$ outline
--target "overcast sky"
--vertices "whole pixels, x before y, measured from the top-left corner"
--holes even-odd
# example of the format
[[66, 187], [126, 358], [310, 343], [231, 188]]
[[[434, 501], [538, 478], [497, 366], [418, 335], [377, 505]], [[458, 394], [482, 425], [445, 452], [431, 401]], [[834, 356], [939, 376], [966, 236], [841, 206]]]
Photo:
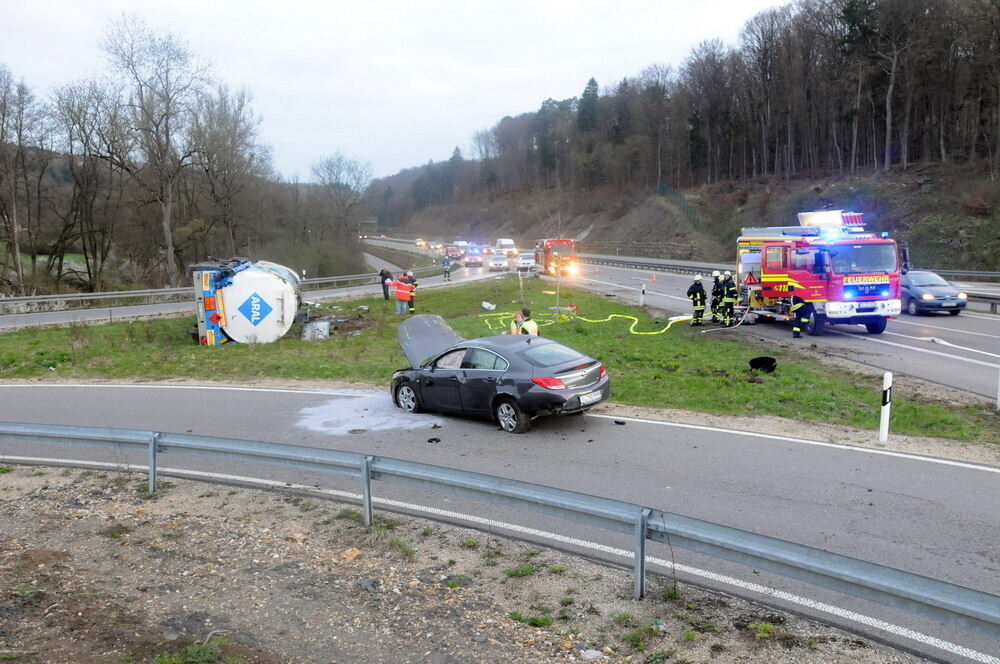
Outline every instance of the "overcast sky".
[[263, 140], [272, 147], [275, 166], [286, 178], [310, 179], [310, 165], [335, 151], [370, 164], [377, 177], [408, 167], [447, 159], [456, 145], [469, 156], [472, 133], [493, 126], [501, 117], [536, 110], [544, 99], [579, 96], [591, 76], [604, 88], [657, 63], [679, 66], [695, 44], [714, 37], [734, 45], [744, 21], [763, 9], [784, 4], [774, 0], [581, 0], [565, 1], [392, 0], [267, 2], [248, 0], [0, 0], [0, 61], [44, 98], [60, 85], [99, 74], [106, 66], [98, 44], [109, 23], [125, 12], [137, 13], [154, 28], [176, 32], [198, 57], [211, 63], [214, 74], [232, 88], [245, 87], [252, 93]]

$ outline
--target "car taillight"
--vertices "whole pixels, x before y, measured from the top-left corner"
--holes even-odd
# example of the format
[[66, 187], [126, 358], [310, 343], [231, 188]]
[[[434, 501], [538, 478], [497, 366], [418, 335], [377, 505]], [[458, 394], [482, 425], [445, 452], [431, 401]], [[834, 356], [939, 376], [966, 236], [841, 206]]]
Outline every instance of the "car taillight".
[[599, 378], [603, 378], [607, 375], [607, 371], [604, 365], [602, 363], [599, 368]]
[[552, 377], [537, 377], [531, 379], [534, 384], [547, 389], [556, 390], [566, 389], [566, 386], [560, 379]]

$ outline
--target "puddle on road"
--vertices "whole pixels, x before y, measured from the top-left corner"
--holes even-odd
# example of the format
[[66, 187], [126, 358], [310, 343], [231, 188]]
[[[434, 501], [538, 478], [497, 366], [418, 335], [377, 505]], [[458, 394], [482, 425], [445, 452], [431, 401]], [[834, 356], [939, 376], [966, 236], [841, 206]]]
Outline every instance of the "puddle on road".
[[320, 405], [301, 409], [297, 426], [313, 431], [330, 435], [346, 435], [352, 432], [397, 430], [404, 429], [431, 429], [435, 424], [442, 425], [444, 420], [434, 415], [406, 413], [394, 405], [389, 393], [364, 390], [338, 390], [338, 394], [345, 394]]

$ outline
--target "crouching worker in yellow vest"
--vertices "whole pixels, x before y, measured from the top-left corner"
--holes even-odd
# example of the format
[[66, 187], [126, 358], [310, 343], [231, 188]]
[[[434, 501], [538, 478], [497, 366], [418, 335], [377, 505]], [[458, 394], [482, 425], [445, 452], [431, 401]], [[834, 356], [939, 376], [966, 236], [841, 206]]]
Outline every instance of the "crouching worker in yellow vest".
[[535, 336], [539, 336], [539, 326], [535, 321], [531, 319], [531, 311], [527, 308], [523, 308], [520, 312], [516, 313], [510, 327], [510, 334], [522, 334]]

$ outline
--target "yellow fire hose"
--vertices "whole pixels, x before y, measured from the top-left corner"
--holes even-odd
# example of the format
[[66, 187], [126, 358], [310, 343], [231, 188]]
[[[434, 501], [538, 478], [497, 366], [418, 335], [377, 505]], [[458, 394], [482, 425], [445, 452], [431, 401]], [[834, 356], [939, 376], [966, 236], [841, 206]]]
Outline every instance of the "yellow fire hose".
[[[589, 319], [582, 316], [568, 314], [562, 311], [557, 314], [543, 314], [541, 320], [532, 317], [540, 327], [552, 325], [558, 322], [569, 322], [575, 320], [595, 324], [607, 323], [615, 319], [623, 319], [632, 321], [628, 329], [629, 333], [635, 335], [657, 335], [662, 334], [669, 330], [672, 325], [679, 322], [692, 320], [693, 316], [679, 316], [671, 317], [666, 325], [661, 329], [654, 331], [635, 331], [640, 322], [636, 316], [617, 314], [611, 314], [603, 319]], [[509, 328], [509, 323], [515, 316], [515, 312], [496, 312], [498, 313], [483, 314], [479, 316], [490, 330], [499, 330]]]

